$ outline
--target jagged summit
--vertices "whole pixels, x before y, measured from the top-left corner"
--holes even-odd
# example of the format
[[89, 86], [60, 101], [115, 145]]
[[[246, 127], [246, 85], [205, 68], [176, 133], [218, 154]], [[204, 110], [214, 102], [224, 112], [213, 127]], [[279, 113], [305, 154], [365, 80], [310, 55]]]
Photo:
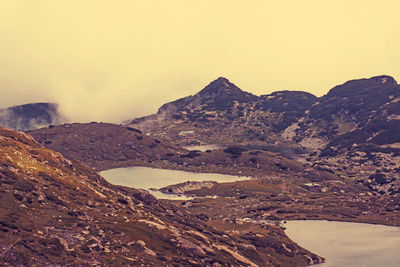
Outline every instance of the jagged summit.
[[165, 104], [159, 109], [158, 114], [171, 114], [186, 108], [193, 109], [199, 109], [204, 108], [208, 110], [224, 110], [228, 108], [233, 106], [235, 102], [242, 103], [247, 103], [258, 99], [258, 97], [250, 93], [246, 92], [242, 90], [232, 83], [227, 79], [223, 77], [219, 77], [208, 85], [203, 89], [194, 95], [182, 98], [175, 101], [171, 102]]
[[246, 92], [242, 90], [234, 84], [227, 79], [223, 77], [219, 77], [219, 78], [213, 81], [198, 93], [194, 96], [199, 96], [208, 98], [212, 98], [219, 97], [223, 96], [228, 98], [228, 100], [238, 100], [239, 102], [246, 101], [252, 98], [256, 97], [250, 93]]
[[198, 93], [198, 94], [202, 95], [211, 94], [217, 94], [228, 91], [232, 90], [233, 91], [243, 91], [237, 87], [227, 79], [223, 77], [220, 77], [213, 81]]
[[194, 96], [196, 100], [200, 99], [200, 103], [205, 104], [210, 107], [217, 109], [223, 109], [227, 107], [232, 105], [234, 101], [241, 103], [248, 102], [257, 99], [257, 96], [242, 90], [227, 79], [223, 77], [219, 77], [208, 85], [197, 94]]

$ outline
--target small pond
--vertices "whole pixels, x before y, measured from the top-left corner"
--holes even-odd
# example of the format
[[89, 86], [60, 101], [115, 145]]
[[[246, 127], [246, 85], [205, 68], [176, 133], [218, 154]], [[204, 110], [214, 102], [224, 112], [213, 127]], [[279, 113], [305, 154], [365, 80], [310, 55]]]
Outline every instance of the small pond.
[[[227, 182], [231, 182], [251, 179], [251, 177], [229, 175], [214, 173], [198, 173], [176, 170], [159, 169], [147, 167], [129, 167], [125, 168], [118, 168], [100, 172], [101, 175], [109, 182], [113, 184], [136, 188], [147, 189], [154, 188], [158, 189], [170, 185], [181, 183], [188, 181], [204, 181]], [[164, 194], [158, 191], [148, 191], [158, 198], [169, 199], [187, 199], [187, 197], [168, 194]]]

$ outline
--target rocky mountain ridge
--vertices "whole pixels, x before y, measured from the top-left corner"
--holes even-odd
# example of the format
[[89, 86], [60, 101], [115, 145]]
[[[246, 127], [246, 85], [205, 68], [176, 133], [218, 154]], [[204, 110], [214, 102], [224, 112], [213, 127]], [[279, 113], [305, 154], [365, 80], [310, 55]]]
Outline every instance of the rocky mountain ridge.
[[[224, 78], [219, 78], [207, 86], [196, 95], [183, 98], [163, 105], [156, 114], [133, 120], [130, 124], [152, 134], [182, 144], [211, 143], [240, 143], [248, 141], [258, 141], [265, 142], [273, 140], [279, 131], [302, 117], [306, 109], [316, 101], [316, 97], [306, 92], [283, 91], [259, 97], [243, 91]], [[195, 137], [187, 136], [187, 132], [194, 132]]]
[[[354, 177], [377, 191], [386, 193], [397, 192], [400, 184], [398, 168], [400, 161], [400, 87], [392, 77], [384, 75], [365, 79], [352, 80], [334, 87], [325, 95], [318, 98], [306, 92], [282, 91], [258, 97], [240, 90], [226, 79], [220, 78], [208, 85], [198, 94], [163, 105], [156, 114], [134, 120], [129, 124], [159, 138], [179, 144], [227, 144], [258, 145], [262, 147], [275, 146], [274, 153], [291, 146], [294, 152], [291, 157], [304, 162], [308, 162], [326, 168], [349, 177]], [[375, 177], [377, 173], [389, 178], [384, 182], [385, 188], [368, 177]], [[219, 104], [222, 97], [224, 104]], [[226, 96], [233, 92], [231, 98]]]
[[50, 125], [55, 125], [63, 123], [67, 121], [67, 120], [64, 116], [60, 114], [57, 104], [53, 103], [30, 103], [25, 105], [13, 106], [8, 108], [0, 109], [0, 126], [8, 128], [19, 131], [24, 131], [36, 129], [49, 126]]

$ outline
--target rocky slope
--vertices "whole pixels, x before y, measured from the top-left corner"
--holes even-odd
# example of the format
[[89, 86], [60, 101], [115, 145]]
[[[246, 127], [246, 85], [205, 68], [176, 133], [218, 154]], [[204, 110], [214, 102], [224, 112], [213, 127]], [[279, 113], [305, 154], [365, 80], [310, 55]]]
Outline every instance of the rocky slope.
[[238, 225], [221, 222], [218, 229], [192, 215], [183, 208], [179, 208], [174, 205], [158, 201], [144, 191], [111, 185], [93, 171], [76, 161], [72, 162], [56, 152], [45, 148], [28, 135], [0, 128], [0, 261], [2, 266], [50, 266], [54, 265], [73, 266], [83, 265], [94, 266], [137, 266], [142, 264], [156, 266], [232, 266], [304, 266], [308, 264], [322, 262], [321, 258], [302, 249], [288, 239], [279, 227], [265, 225], [261, 227], [254, 224]]
[[20, 131], [25, 131], [39, 128], [44, 127], [51, 125], [56, 125], [61, 123], [66, 122], [66, 118], [59, 113], [58, 109], [58, 105], [53, 103], [32, 103], [23, 105], [15, 106], [3, 109], [0, 109], [0, 126], [6, 127], [12, 129]]
[[319, 100], [319, 104], [312, 107], [307, 117], [297, 125], [297, 134], [295, 138], [302, 144], [312, 144], [311, 140], [317, 140], [316, 144], [321, 144], [308, 159], [316, 164], [340, 171], [347, 176], [354, 177], [372, 189], [383, 194], [400, 194], [400, 172], [399, 168], [400, 160], [400, 148], [399, 144], [400, 132], [400, 87], [392, 77], [386, 76], [379, 76], [368, 79], [354, 80], [335, 87]]
[[329, 146], [323, 146], [329, 149], [335, 144], [342, 143], [339, 148], [350, 147], [355, 142], [359, 144], [364, 143], [369, 143], [379, 145], [393, 143], [397, 143], [399, 138], [395, 133], [397, 122], [396, 116], [400, 111], [398, 102], [400, 99], [400, 87], [392, 77], [386, 76], [379, 76], [368, 79], [353, 80], [337, 86], [330, 90], [326, 95], [322, 97], [307, 111], [307, 115], [297, 124], [296, 133], [293, 140], [307, 145], [306, 139], [311, 138], [321, 139], [321, 145], [329, 141]]
[[179, 147], [162, 142], [158, 139], [147, 136], [137, 129], [120, 125], [108, 123], [94, 123], [79, 123], [69, 124], [39, 129], [28, 132], [39, 142], [49, 148], [60, 152], [66, 157], [84, 162], [97, 170], [101, 170], [119, 167], [138, 165], [159, 160], [167, 155], [183, 154], [187, 151], [179, 148]]

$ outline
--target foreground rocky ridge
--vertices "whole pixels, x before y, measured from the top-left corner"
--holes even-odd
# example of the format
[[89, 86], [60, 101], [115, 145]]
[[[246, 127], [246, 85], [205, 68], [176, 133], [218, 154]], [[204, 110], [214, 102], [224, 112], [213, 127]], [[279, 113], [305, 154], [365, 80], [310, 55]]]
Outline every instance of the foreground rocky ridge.
[[253, 224], [241, 225], [220, 221], [219, 230], [210, 223], [200, 220], [184, 209], [171, 204], [160, 202], [144, 191], [109, 184], [91, 169], [75, 161], [70, 161], [57, 152], [45, 148], [28, 135], [0, 128], [0, 256], [0, 262], [6, 266], [42, 266], [58, 264], [66, 266], [86, 265], [95, 266], [117, 266], [136, 265], [171, 266], [175, 265], [224, 266], [236, 265], [245, 266], [304, 266], [308, 264], [322, 262], [321, 258], [300, 248], [286, 237], [280, 227], [266, 225], [260, 226]]

